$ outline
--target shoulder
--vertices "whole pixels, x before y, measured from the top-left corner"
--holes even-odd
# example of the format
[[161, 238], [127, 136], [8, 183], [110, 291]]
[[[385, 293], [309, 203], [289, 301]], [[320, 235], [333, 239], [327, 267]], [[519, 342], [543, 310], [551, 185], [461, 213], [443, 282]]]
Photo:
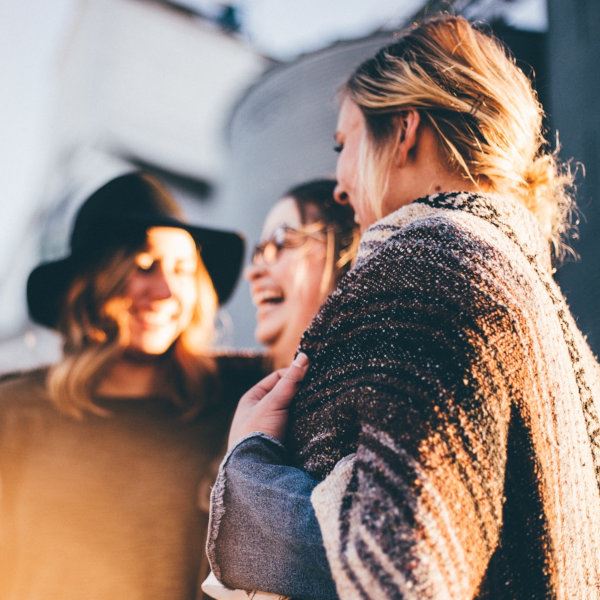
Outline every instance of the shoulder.
[[448, 298], [448, 292], [454, 292], [464, 299], [479, 295], [482, 287], [492, 278], [501, 278], [503, 273], [511, 270], [511, 262], [489, 240], [443, 216], [435, 216], [416, 220], [408, 224], [388, 230], [386, 238], [358, 261], [354, 268], [342, 281], [334, 296], [334, 303], [348, 301], [370, 304], [382, 295], [408, 301], [420, 296], [430, 304], [437, 298]]
[[[399, 262], [406, 265], [417, 264], [427, 272], [442, 269], [449, 272], [451, 267], [460, 272], [468, 272], [478, 268], [484, 268], [489, 264], [495, 262], [507, 262], [506, 259], [484, 231], [471, 229], [445, 215], [436, 215], [417, 219], [401, 227], [394, 228], [386, 239], [364, 262], [365, 274], [387, 265], [390, 261]], [[409, 276], [413, 271], [409, 271], [404, 275]]]
[[40, 368], [34, 370], [13, 372], [0, 375], [0, 403], [4, 403], [13, 398], [17, 398], [25, 403], [32, 398], [38, 398], [45, 395], [46, 386], [45, 384], [48, 368]]
[[19, 439], [23, 431], [41, 433], [58, 414], [48, 397], [46, 389], [46, 379], [47, 369], [37, 369], [32, 371], [5, 374], [0, 377], [0, 440], [3, 445]]
[[362, 338], [361, 346], [365, 345], [364, 337], [371, 339], [373, 348], [386, 347], [394, 341], [404, 347], [411, 339], [417, 345], [430, 346], [427, 341], [442, 336], [447, 340], [459, 340], [465, 337], [467, 331], [484, 329], [492, 335], [500, 334], [507, 322], [522, 310], [519, 298], [528, 297], [524, 291], [529, 282], [516, 276], [510, 260], [489, 239], [441, 214], [414, 220], [400, 227], [388, 228], [385, 239], [373, 248], [340, 283], [339, 287], [328, 299], [305, 339], [318, 346], [323, 338], [342, 335]]

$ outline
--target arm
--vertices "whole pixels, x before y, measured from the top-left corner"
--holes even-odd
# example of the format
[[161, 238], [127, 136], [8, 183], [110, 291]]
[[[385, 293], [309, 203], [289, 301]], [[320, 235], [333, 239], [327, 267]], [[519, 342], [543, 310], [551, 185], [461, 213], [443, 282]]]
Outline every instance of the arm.
[[237, 443], [223, 461], [212, 494], [207, 553], [215, 575], [227, 586], [249, 590], [263, 590], [300, 598], [309, 598], [313, 600], [329, 600], [337, 597], [325, 554], [320, 531], [310, 500], [311, 493], [318, 482], [301, 470], [287, 466], [287, 454], [282, 444], [274, 438], [263, 434], [252, 434]]

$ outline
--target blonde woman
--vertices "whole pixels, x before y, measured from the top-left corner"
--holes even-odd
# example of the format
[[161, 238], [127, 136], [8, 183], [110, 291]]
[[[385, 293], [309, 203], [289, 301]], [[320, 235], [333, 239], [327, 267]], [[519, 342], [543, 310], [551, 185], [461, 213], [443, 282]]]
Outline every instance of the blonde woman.
[[[214, 486], [209, 545], [211, 567], [225, 584], [303, 597], [452, 599], [489, 598], [598, 598], [600, 575], [600, 466], [599, 427], [600, 370], [552, 277], [552, 256], [562, 256], [572, 205], [569, 173], [547, 149], [542, 134], [542, 111], [529, 82], [499, 42], [459, 17], [443, 16], [415, 24], [356, 70], [344, 87], [336, 135], [338, 201], [352, 204], [363, 233], [355, 266], [328, 299], [302, 339], [296, 364], [284, 377], [276, 373], [242, 398], [230, 432], [230, 450]], [[324, 561], [331, 571], [336, 591], [327, 586]], [[319, 550], [319, 533], [327, 556]]]
[[28, 281], [28, 305], [33, 320], [59, 331], [64, 340], [64, 357], [50, 368], [10, 377], [0, 384], [0, 596], [3, 600], [48, 599], [52, 600], [177, 599], [196, 599], [198, 579], [207, 570], [203, 550], [207, 521], [207, 490], [241, 387], [260, 376], [259, 366], [251, 360], [213, 357], [210, 350], [214, 316], [219, 303], [226, 301], [237, 281], [244, 245], [238, 234], [196, 227], [182, 221], [175, 202], [156, 180], [139, 172], [114, 178], [88, 198], [79, 211], [72, 231], [70, 256], [36, 267]]

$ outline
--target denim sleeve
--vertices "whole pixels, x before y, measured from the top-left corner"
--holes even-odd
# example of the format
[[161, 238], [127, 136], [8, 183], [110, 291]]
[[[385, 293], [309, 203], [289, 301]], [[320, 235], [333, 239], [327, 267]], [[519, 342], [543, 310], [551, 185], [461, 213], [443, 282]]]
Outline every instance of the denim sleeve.
[[231, 588], [268, 591], [300, 599], [334, 600], [337, 596], [323, 545], [321, 533], [310, 498], [311, 493], [319, 482], [301, 470], [287, 465], [287, 452], [280, 442], [264, 434], [256, 433], [241, 440], [223, 460], [212, 492], [207, 552], [213, 572], [222, 583]]

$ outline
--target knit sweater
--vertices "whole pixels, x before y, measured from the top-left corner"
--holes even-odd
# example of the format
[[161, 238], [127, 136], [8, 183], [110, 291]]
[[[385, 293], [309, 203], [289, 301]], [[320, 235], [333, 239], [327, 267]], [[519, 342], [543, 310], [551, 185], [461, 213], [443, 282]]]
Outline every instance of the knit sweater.
[[262, 360], [253, 358], [218, 357], [218, 374], [223, 384], [223, 396], [214, 408], [190, 422], [184, 422], [170, 400], [159, 396], [144, 398], [95, 398], [95, 402], [112, 413], [107, 418], [88, 414], [81, 422], [58, 412], [47, 398], [44, 369], [6, 378], [0, 385], [0, 599], [5, 600], [193, 600], [202, 596], [198, 585], [209, 572], [204, 552], [210, 479], [225, 445], [229, 422], [239, 396], [262, 376]]
[[308, 354], [312, 365], [292, 408], [289, 442], [297, 464], [322, 481], [311, 496], [340, 598], [438, 598], [464, 600], [472, 598], [555, 598], [567, 600], [600, 598], [600, 370], [551, 275], [548, 247], [532, 214], [515, 199], [449, 192], [420, 199], [378, 221], [363, 236], [356, 265], [328, 299], [302, 340], [301, 349]]

